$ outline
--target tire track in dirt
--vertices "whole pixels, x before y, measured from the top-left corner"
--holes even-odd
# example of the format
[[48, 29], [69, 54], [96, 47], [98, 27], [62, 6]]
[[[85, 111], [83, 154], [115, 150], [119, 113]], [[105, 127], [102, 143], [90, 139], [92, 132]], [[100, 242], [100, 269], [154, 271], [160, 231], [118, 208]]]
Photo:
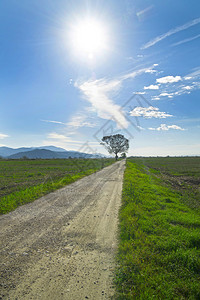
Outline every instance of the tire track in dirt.
[[118, 213], [121, 202], [121, 196], [123, 176], [126, 161], [120, 161], [100, 171], [39, 199], [32, 203], [20, 207], [13, 212], [0, 217], [0, 232], [1, 236], [0, 255], [0, 263], [1, 271], [0, 276], [1, 298], [6, 299], [65, 299], [69, 300], [88, 299], [107, 299], [113, 296], [114, 292], [113, 286], [114, 256], [117, 245], [117, 235]]

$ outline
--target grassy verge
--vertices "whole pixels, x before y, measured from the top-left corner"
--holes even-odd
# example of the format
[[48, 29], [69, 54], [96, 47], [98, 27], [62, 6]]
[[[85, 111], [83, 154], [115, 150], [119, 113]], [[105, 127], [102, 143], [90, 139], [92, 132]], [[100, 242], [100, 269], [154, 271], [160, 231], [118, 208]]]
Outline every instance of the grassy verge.
[[118, 256], [118, 268], [116, 277], [117, 291], [116, 299], [200, 299], [200, 215], [198, 211], [189, 207], [186, 203], [182, 202], [182, 196], [180, 192], [163, 185], [161, 180], [151, 173], [147, 174], [144, 167], [141, 163], [134, 164], [134, 160], [129, 160], [125, 171], [121, 211], [120, 212], [120, 240]]
[[[1, 161], [2, 166], [4, 166], [4, 173], [1, 177], [7, 182], [2, 187], [3, 192], [7, 195], [0, 197], [0, 214], [5, 214], [15, 209], [19, 206], [33, 201], [46, 194], [63, 187], [68, 184], [72, 183], [83, 177], [91, 174], [113, 163], [115, 159], [79, 159], [74, 160], [38, 160], [30, 161], [32, 160], [20, 161]], [[16, 186], [15, 190], [9, 189], [9, 185]], [[38, 180], [38, 169], [40, 177]], [[30, 169], [33, 172], [26, 171]]]

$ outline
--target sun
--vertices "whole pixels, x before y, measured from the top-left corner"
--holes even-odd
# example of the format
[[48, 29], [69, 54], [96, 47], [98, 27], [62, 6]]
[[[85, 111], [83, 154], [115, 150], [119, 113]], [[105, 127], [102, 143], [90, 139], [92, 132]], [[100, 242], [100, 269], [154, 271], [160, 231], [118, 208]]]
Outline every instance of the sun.
[[96, 58], [104, 53], [108, 47], [108, 36], [107, 31], [103, 23], [91, 18], [88, 18], [77, 22], [71, 26], [70, 33], [70, 43], [72, 47], [74, 53], [82, 57], [82, 58], [86, 58], [90, 60]]

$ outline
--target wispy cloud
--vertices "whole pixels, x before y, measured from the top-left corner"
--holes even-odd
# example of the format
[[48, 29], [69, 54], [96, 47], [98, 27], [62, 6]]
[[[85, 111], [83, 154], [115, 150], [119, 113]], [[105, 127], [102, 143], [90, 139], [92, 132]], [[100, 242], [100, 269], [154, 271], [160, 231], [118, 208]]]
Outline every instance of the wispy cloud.
[[41, 121], [49, 123], [64, 125], [68, 127], [70, 127], [70, 132], [73, 127], [73, 129], [77, 129], [81, 127], [94, 127], [97, 125], [94, 123], [92, 123], [86, 120], [89, 118], [83, 113], [77, 113], [76, 115], [72, 116], [70, 121], [65, 123], [60, 121], [48, 120], [41, 120]]
[[170, 46], [177, 46], [182, 44], [185, 43], [192, 41], [200, 37], [200, 34], [197, 35], [193, 37], [189, 38], [188, 38], [173, 44]]
[[190, 94], [192, 90], [199, 89], [200, 87], [199, 83], [197, 82], [198, 83], [193, 83], [190, 85], [182, 85], [176, 86], [172, 88], [168, 87], [168, 89], [166, 89], [157, 96], [153, 96], [152, 99], [153, 100], [159, 100], [160, 97], [166, 97], [171, 98], [185, 94]]
[[128, 128], [129, 123], [122, 111], [120, 106], [114, 103], [113, 97], [119, 92], [122, 85], [123, 81], [134, 78], [144, 73], [148, 70], [154, 69], [153, 68], [158, 65], [154, 63], [151, 67], [139, 69], [132, 72], [127, 73], [114, 79], [110, 80], [105, 79], [93, 80], [89, 80], [82, 83], [76, 83], [75, 86], [79, 88], [83, 95], [86, 100], [91, 104], [93, 108], [96, 112], [99, 117], [103, 119], [112, 119], [112, 118], [116, 121], [118, 128]]
[[74, 140], [67, 136], [63, 134], [55, 133], [57, 132], [51, 132], [53, 133], [49, 133], [47, 137], [49, 139], [51, 139], [63, 142], [72, 143], [76, 143], [81, 144], [84, 142], [80, 141]]
[[179, 130], [183, 131], [186, 129], [184, 129], [179, 126], [175, 125], [171, 125], [161, 124], [160, 127], [156, 128], [147, 128], [150, 130], [163, 131], [167, 131], [171, 129], [175, 130]]
[[118, 125], [118, 127], [127, 128], [128, 126], [128, 122], [125, 117], [120, 110], [121, 108], [119, 105], [115, 104], [111, 98], [113, 93], [116, 93], [119, 89], [121, 85], [121, 81], [117, 80], [107, 81], [103, 79], [100, 80], [90, 81], [85, 82], [82, 84], [78, 86], [87, 101], [89, 101], [95, 109], [99, 117], [104, 119], [108, 119], [115, 118], [116, 121]]
[[135, 92], [134, 94], [142, 95], [146, 94], [146, 92]]
[[181, 76], [167, 76], [163, 77], [156, 79], [156, 82], [159, 83], [163, 84], [170, 83], [174, 83], [182, 80]]
[[119, 76], [119, 81], [121, 82], [127, 79], [132, 79], [139, 75], [143, 74], [144, 73], [149, 73], [153, 72], [151, 71], [155, 69], [153, 68], [159, 65], [157, 64], [153, 64], [153, 65], [147, 68], [144, 68], [136, 70], [132, 72], [127, 73], [124, 75], [120, 77]]
[[140, 48], [142, 49], [146, 49], [153, 46], [154, 45], [168, 37], [174, 34], [187, 29], [191, 27], [200, 23], [200, 18], [198, 18], [193, 20], [189, 22], [188, 22], [181, 26], [179, 26], [170, 30], [167, 32], [151, 40], [147, 43]]
[[74, 128], [72, 129], [77, 129], [81, 127], [92, 127], [90, 128], [96, 127], [96, 123], [93, 123], [86, 120], [88, 118], [85, 114], [79, 113], [80, 114], [75, 114], [77, 115], [72, 116], [71, 120], [67, 123], [67, 126]]
[[[156, 79], [156, 85], [151, 85], [143, 88], [146, 90], [150, 89], [159, 90], [159, 94], [155, 94], [150, 98], [153, 100], [159, 100], [163, 97], [173, 98], [184, 94], [190, 94], [192, 91], [200, 89], [200, 80], [199, 82], [200, 76], [200, 67], [198, 67], [193, 69], [191, 73], [184, 76], [183, 77], [179, 76], [167, 76], [159, 78]], [[155, 87], [158, 86], [159, 88]]]
[[151, 107], [135, 107], [130, 113], [130, 115], [136, 117], [153, 118], [164, 118], [171, 117], [173, 116], [164, 112], [159, 111], [159, 108], [150, 106]]
[[199, 78], [200, 76], [200, 67], [197, 67], [193, 69], [191, 73], [187, 74], [184, 78], [184, 79], [188, 80], [196, 78]]
[[144, 89], [147, 90], [147, 89], [154, 90], [158, 90], [159, 88], [159, 86], [157, 85], [152, 85], [148, 86], [144, 86]]
[[[79, 140], [71, 138], [68, 136], [68, 132], [67, 131], [67, 135], [56, 132], [52, 132], [47, 135], [45, 140], [43, 140], [43, 145], [52, 145], [52, 144], [56, 146], [61, 147], [68, 150], [75, 151], [87, 152], [88, 154], [88, 149], [92, 150], [92, 154], [96, 152], [96, 148], [98, 148], [100, 147], [99, 142], [95, 141], [86, 142], [85, 140]], [[86, 146], [87, 144], [87, 148]], [[95, 146], [95, 150], [94, 148]]]
[[150, 5], [152, 6], [149, 6], [142, 10], [136, 13], [136, 14], [139, 19], [145, 15], [151, 10], [153, 10], [151, 9], [155, 6], [154, 5]]
[[49, 120], [41, 120], [42, 122], [53, 123], [58, 124], [65, 125], [67, 124], [59, 121]]
[[9, 135], [1, 133], [0, 134], [0, 139], [3, 139], [9, 137]]

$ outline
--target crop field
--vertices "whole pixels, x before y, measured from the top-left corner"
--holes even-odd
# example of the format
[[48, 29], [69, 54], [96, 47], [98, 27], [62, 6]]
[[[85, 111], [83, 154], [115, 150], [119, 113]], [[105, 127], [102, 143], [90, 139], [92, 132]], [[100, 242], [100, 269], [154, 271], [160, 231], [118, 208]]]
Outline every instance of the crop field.
[[163, 183], [179, 192], [182, 196], [182, 200], [186, 203], [191, 207], [195, 209], [200, 209], [200, 157], [167, 157], [163, 158], [159, 157], [157, 158], [147, 158], [139, 159], [141, 158], [134, 159], [135, 162], [144, 164], [149, 173], [154, 174], [158, 178], [160, 178]]
[[127, 166], [125, 172], [122, 199], [122, 206], [120, 212], [120, 237], [118, 255], [118, 266], [116, 275], [117, 299], [200, 299], [200, 185], [200, 158], [196, 157], [170, 158], [157, 158], [131, 158], [127, 160]]
[[0, 214], [9, 212], [18, 206], [32, 201], [42, 196], [47, 193], [62, 187], [86, 175], [88, 175], [114, 162], [114, 159], [48, 159], [46, 160], [0, 160]]

